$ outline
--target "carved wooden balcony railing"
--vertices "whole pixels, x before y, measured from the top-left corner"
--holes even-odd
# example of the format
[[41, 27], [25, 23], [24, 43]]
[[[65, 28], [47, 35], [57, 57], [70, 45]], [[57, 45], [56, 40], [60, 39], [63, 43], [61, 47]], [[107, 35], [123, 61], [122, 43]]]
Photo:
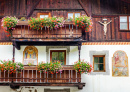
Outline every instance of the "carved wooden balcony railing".
[[76, 72], [73, 68], [73, 66], [66, 65], [68, 66], [63, 66], [62, 65], [63, 69], [62, 73], [52, 74], [47, 73], [49, 72], [42, 72], [42, 73], [38, 71], [37, 71], [36, 67], [25, 67], [25, 69], [20, 71], [22, 72], [21, 73], [17, 73], [9, 74], [9, 72], [7, 71], [1, 72], [0, 70], [0, 84], [3, 85], [10, 85], [12, 84], [16, 86], [29, 86], [27, 85], [32, 86], [76, 86], [80, 89], [81, 88], [85, 85], [85, 83], [81, 83], [81, 74]]
[[40, 39], [41, 42], [44, 38], [44, 41], [59, 41], [57, 40], [62, 41], [63, 39], [63, 41], [67, 39], [68, 40], [85, 40], [85, 37], [83, 37], [83, 33], [82, 32], [83, 30], [77, 26], [73, 25], [73, 23], [71, 22], [67, 22], [63, 25], [65, 26], [57, 29], [52, 29], [45, 27], [40, 30], [36, 30], [30, 29], [29, 25], [28, 27], [28, 22], [26, 21], [19, 21], [15, 29], [16, 30], [13, 30], [12, 34], [12, 38], [19, 39]]

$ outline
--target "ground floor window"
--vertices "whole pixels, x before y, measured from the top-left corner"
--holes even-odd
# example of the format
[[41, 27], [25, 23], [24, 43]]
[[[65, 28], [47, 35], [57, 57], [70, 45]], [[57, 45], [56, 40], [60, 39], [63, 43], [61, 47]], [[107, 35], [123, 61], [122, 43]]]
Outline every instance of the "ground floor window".
[[61, 65], [66, 65], [66, 50], [50, 50], [50, 61], [52, 62], [56, 62], [57, 61], [61, 62]]
[[94, 68], [94, 72], [104, 72], [105, 70], [105, 55], [93, 55], [93, 61], [94, 59], [93, 64]]

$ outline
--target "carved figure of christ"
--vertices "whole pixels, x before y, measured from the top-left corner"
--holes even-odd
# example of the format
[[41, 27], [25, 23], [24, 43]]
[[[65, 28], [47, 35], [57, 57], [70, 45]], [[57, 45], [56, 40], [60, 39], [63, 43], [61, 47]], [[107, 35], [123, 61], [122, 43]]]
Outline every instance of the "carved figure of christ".
[[98, 22], [104, 26], [104, 35], [106, 35], [107, 29], [107, 25], [111, 22], [112, 22], [112, 20], [109, 22], [107, 23], [105, 20], [104, 23], [103, 23], [99, 21]]

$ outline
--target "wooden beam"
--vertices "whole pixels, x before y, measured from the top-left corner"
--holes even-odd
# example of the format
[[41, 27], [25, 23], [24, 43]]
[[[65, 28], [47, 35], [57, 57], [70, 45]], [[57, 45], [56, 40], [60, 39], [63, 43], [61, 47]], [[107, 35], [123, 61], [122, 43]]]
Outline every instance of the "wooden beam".
[[120, 0], [127, 3], [130, 3], [130, 1], [128, 0]]
[[79, 3], [84, 10], [88, 17], [89, 16], [90, 16], [87, 11], [84, 5], [81, 0], [78, 0]]
[[75, 9], [66, 8], [62, 9], [56, 8], [37, 8], [33, 10], [47, 11], [52, 11], [53, 10], [54, 11], [59, 10], [57, 11], [64, 10], [68, 11], [73, 10], [80, 10], [81, 11], [85, 9], [77, 9], [73, 8]]
[[92, 14], [92, 17], [95, 18], [109, 18], [114, 17], [118, 17], [120, 15], [98, 15]]
[[28, 19], [32, 14], [34, 10], [41, 0], [38, 0], [32, 8], [32, 9], [28, 15], [27, 16]]
[[85, 83], [0, 83], [0, 86], [9, 86], [9, 84], [11, 88], [16, 89], [20, 87], [21, 86], [60, 86], [73, 87], [78, 87], [78, 89], [82, 89], [85, 85]]
[[0, 19], [6, 16], [14, 16], [18, 18], [25, 17], [27, 16], [24, 15], [2, 15], [1, 14]]
[[20, 46], [15, 40], [13, 43], [14, 45], [12, 46], [16, 47], [17, 50], [20, 50]]

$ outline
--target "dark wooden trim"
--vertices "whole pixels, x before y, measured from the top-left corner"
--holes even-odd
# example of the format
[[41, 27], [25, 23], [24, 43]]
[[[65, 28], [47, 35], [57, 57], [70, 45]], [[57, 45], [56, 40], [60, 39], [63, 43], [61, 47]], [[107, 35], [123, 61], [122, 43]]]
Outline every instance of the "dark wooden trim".
[[70, 92], [70, 89], [50, 89], [46, 88], [45, 87], [44, 92]]
[[13, 42], [13, 62], [15, 62], [15, 44]]
[[[24, 17], [26, 17], [26, 15], [15, 15], [15, 17], [19, 18]], [[0, 18], [1, 19], [6, 16], [10, 16], [8, 15], [1, 15]], [[13, 14], [13, 16], [14, 16], [14, 15]]]
[[38, 0], [32, 8], [32, 9], [28, 15], [27, 16], [28, 19], [32, 14], [34, 10], [41, 0]]
[[72, 87], [78, 87], [78, 89], [82, 89], [85, 85], [85, 83], [0, 83], [0, 86], [10, 86], [11, 85], [13, 89], [13, 85], [14, 87], [23, 86], [59, 86]]
[[80, 60], [80, 55], [81, 47], [81, 43], [78, 43], [78, 47], [79, 53], [79, 62]]
[[105, 17], [109, 18], [114, 17], [118, 17], [120, 15], [100, 15], [92, 14], [92, 17], [95, 18], [107, 18]]
[[13, 44], [16, 48], [18, 50], [20, 50], [20, 45], [16, 43], [18, 42], [14, 41]]
[[64, 65], [66, 65], [66, 50], [50, 50], [50, 62], [53, 62], [51, 61], [52, 59], [52, 52], [64, 52], [65, 53], [64, 58], [65, 56], [64, 61]]
[[59, 10], [57, 11], [64, 10], [69, 11], [74, 10], [81, 11], [85, 9], [78, 9], [74, 8], [76, 9], [65, 8], [61, 9], [62, 8], [37, 8], [33, 10], [45, 11], [54, 11]]
[[128, 0], [120, 0], [127, 3], [130, 3], [130, 1]]
[[84, 10], [88, 17], [89, 16], [90, 16], [87, 11], [84, 5], [81, 0], [78, 0], [79, 3]]

